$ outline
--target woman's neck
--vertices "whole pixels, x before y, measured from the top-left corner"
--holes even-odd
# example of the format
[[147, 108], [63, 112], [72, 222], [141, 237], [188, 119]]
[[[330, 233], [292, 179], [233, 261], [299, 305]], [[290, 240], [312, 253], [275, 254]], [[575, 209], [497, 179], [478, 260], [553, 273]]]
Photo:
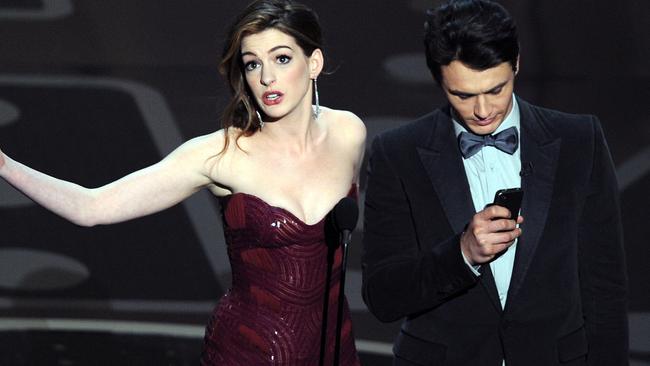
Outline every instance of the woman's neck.
[[291, 113], [278, 120], [265, 122], [261, 134], [266, 136], [272, 144], [280, 150], [285, 150], [289, 153], [294, 154], [303, 154], [311, 151], [316, 144], [322, 139], [323, 133], [322, 126], [313, 114], [313, 110], [310, 104], [307, 108], [303, 107], [295, 110]]

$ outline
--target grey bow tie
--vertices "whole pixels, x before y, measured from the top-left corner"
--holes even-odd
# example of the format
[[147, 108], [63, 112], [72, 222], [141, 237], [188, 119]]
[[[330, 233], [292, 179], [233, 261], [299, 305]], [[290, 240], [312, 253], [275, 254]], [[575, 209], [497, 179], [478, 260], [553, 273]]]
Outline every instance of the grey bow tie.
[[495, 135], [486, 135], [482, 136], [473, 134], [468, 132], [461, 132], [458, 138], [459, 140], [459, 147], [464, 158], [467, 159], [477, 153], [485, 146], [493, 146], [502, 151], [512, 155], [517, 149], [519, 140], [516, 127], [511, 127], [504, 130]]

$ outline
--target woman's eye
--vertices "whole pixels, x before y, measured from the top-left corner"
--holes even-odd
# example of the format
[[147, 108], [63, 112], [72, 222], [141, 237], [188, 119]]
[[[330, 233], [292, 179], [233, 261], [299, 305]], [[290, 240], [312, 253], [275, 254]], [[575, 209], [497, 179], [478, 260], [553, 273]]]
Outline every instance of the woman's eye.
[[245, 70], [247, 71], [251, 71], [259, 67], [259, 63], [258, 63], [255, 61], [251, 61], [246, 63], [245, 64]]
[[286, 64], [290, 62], [291, 61], [291, 57], [285, 55], [281, 55], [277, 57], [277, 59], [278, 63], [282, 64]]

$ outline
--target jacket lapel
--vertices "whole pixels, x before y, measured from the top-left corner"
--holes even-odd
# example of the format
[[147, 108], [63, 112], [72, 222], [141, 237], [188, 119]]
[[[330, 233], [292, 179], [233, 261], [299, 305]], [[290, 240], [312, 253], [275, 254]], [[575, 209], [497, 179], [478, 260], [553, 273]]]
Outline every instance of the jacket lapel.
[[536, 116], [528, 103], [518, 99], [521, 116], [521, 160], [524, 173], [522, 173], [522, 187], [524, 191], [521, 214], [526, 219], [522, 226], [523, 233], [518, 242], [513, 271], [509, 288], [506, 309], [515, 298], [522, 284], [537, 247], [547, 219], [553, 188], [561, 142], [560, 138], [551, 135], [545, 128], [541, 120]]
[[451, 118], [447, 113], [439, 113], [434, 115], [432, 133], [425, 146], [417, 147], [422, 163], [442, 205], [453, 231], [457, 234], [463, 232], [467, 224], [475, 212], [468, 183], [453, 129]]
[[[434, 114], [431, 129], [432, 133], [424, 146], [417, 147], [421, 161], [434, 188], [441, 205], [455, 234], [462, 233], [474, 214], [475, 210], [471, 196], [471, 192], [456, 139], [451, 118], [448, 113], [449, 107], [443, 108], [441, 113]], [[502, 311], [494, 279], [488, 265], [483, 265], [480, 270], [481, 274], [481, 283], [498, 312]]]

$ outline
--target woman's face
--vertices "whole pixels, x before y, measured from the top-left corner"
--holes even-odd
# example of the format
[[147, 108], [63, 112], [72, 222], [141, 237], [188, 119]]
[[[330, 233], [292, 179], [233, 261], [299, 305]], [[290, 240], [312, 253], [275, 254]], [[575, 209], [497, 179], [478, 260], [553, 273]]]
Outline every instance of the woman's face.
[[241, 53], [246, 81], [258, 105], [271, 120], [276, 120], [292, 113], [300, 106], [311, 109], [311, 79], [317, 77], [322, 67], [322, 53], [317, 49], [310, 57], [306, 56], [293, 37], [273, 28], [261, 32], [244, 37], [242, 41]]

